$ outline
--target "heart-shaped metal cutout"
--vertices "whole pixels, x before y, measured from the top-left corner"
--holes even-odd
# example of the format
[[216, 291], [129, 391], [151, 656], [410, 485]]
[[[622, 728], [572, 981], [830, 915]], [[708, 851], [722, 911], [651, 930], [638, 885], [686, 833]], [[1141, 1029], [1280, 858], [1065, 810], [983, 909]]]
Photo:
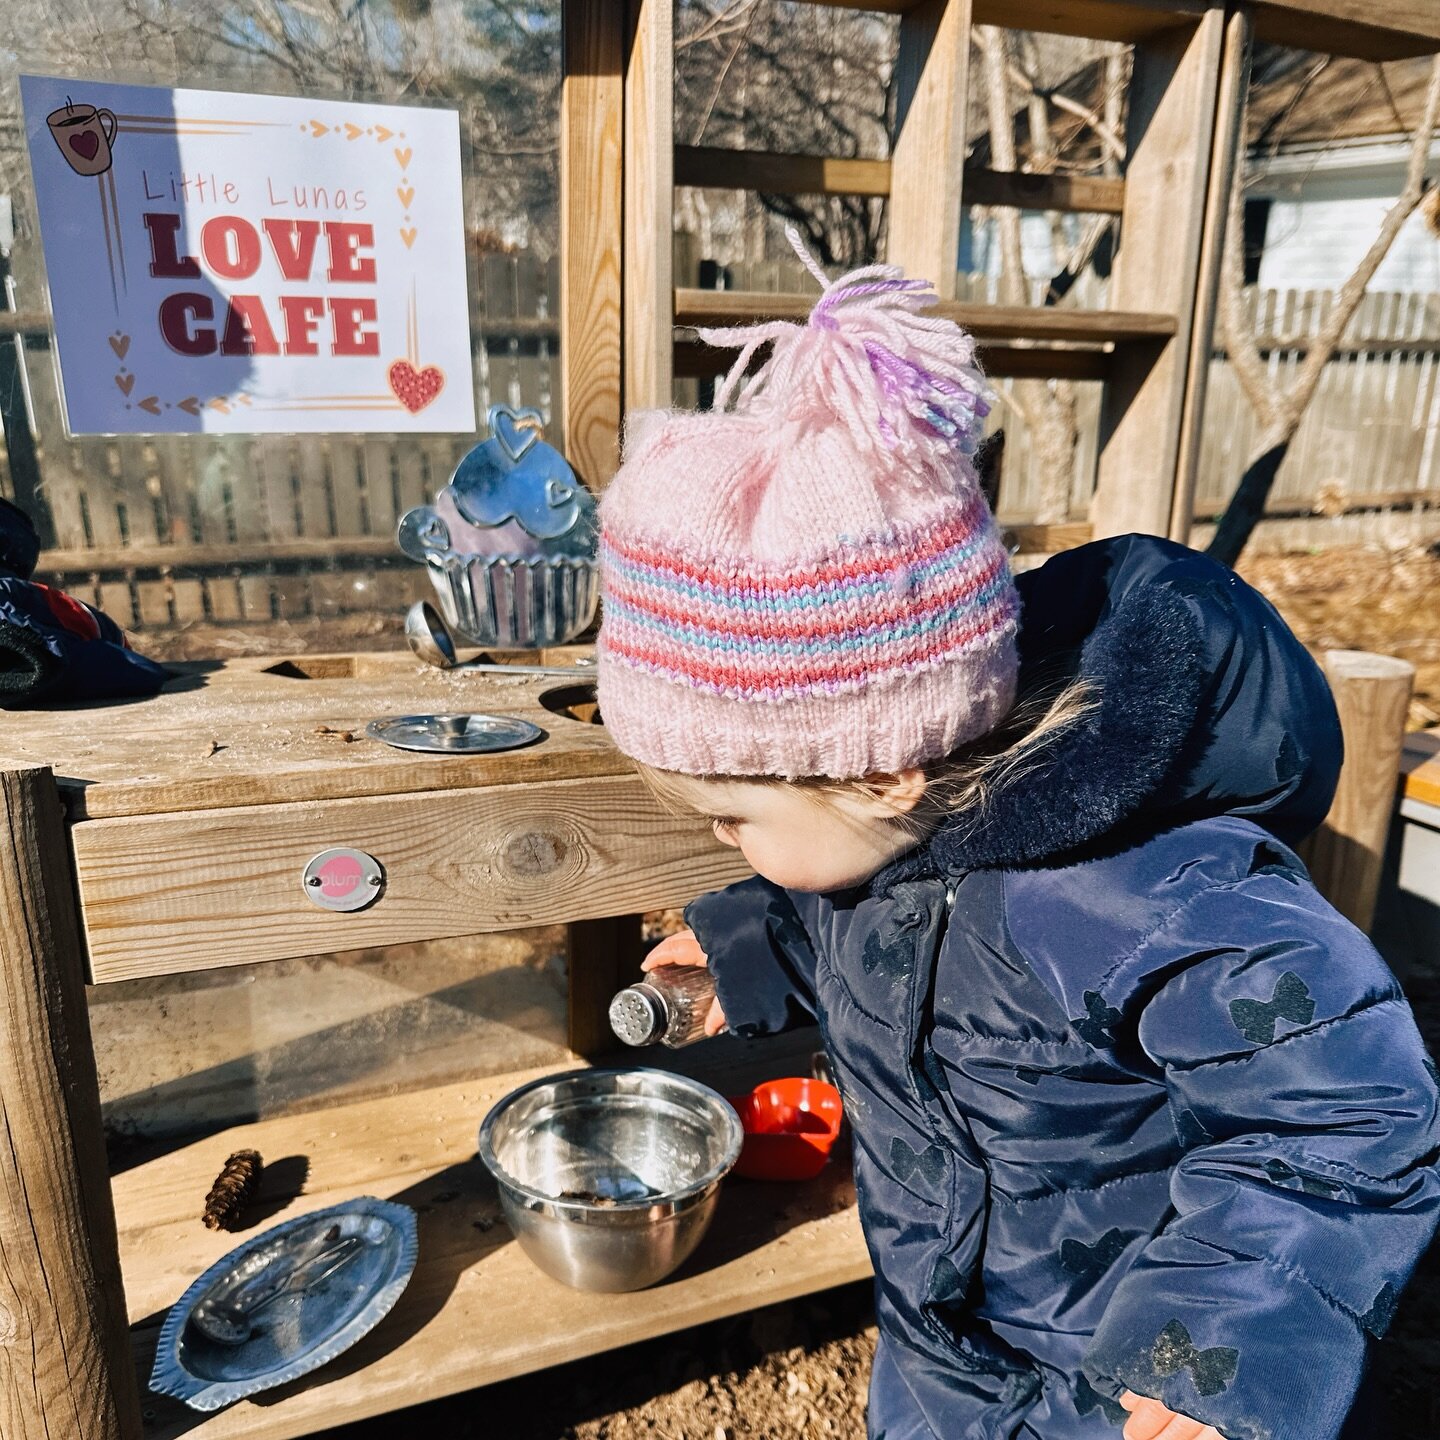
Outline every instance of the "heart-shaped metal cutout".
[[511, 460], [517, 462], [539, 440], [544, 418], [537, 409], [530, 408], [516, 410], [508, 406], [496, 404], [490, 407], [487, 417], [489, 428]]

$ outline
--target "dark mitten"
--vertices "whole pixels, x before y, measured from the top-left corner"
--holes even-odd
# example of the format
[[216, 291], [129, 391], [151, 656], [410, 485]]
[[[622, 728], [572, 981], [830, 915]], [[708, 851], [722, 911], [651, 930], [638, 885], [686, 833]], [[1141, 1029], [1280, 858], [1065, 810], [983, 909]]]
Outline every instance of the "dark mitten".
[[122, 631], [109, 617], [56, 589], [25, 579], [0, 577], [0, 708], [13, 708], [40, 703], [79, 702], [155, 694], [169, 677], [165, 668], [129, 650]]

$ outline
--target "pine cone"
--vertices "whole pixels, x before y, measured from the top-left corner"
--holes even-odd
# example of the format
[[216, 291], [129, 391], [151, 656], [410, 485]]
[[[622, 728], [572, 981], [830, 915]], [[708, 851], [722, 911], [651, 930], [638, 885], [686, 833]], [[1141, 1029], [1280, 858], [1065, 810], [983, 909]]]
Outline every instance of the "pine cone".
[[206, 1227], [213, 1230], [230, 1229], [253, 1194], [263, 1171], [263, 1162], [260, 1154], [253, 1150], [242, 1150], [229, 1157], [206, 1198], [202, 1219]]

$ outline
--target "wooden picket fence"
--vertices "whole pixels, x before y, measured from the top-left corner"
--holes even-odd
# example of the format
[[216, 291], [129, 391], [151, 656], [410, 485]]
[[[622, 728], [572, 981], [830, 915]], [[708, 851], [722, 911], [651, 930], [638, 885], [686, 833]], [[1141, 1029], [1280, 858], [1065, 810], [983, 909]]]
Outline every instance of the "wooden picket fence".
[[[162, 436], [137, 439], [69, 439], [65, 434], [49, 337], [33, 335], [26, 353], [25, 381], [39, 447], [41, 491], [53, 524], [54, 546], [41, 561], [46, 577], [103, 608], [128, 629], [153, 629], [205, 621], [255, 624], [366, 612], [397, 613], [428, 588], [423, 572], [395, 548], [396, 523], [407, 508], [431, 501], [475, 437], [443, 435]], [[537, 407], [552, 427], [558, 426], [558, 268], [525, 256], [486, 255], [480, 262], [473, 324], [478, 414], [496, 402]]]
[[[449, 436], [183, 436], [112, 440], [66, 438], [48, 335], [36, 333], [27, 344], [25, 378], [40, 451], [41, 492], [54, 522], [54, 544], [44, 560], [45, 576], [98, 604], [130, 630], [181, 627], [200, 621], [249, 624], [363, 613], [397, 614], [427, 587], [425, 576], [394, 545], [395, 524], [406, 508], [432, 500], [474, 438]], [[1271, 500], [1276, 514], [1440, 503], [1440, 297], [1423, 295], [1368, 296], [1303, 423]], [[497, 402], [537, 407], [558, 434], [558, 266], [523, 255], [482, 257], [473, 319], [478, 412]], [[1195, 515], [1203, 519], [1222, 509], [1254, 437], [1254, 419], [1223, 353], [1213, 360]], [[1333, 302], [1328, 293], [1257, 293], [1267, 364], [1277, 377], [1292, 374]], [[1007, 430], [1000, 512], [1012, 524], [1033, 516], [1037, 490], [1024, 421], [1002, 398], [993, 419]], [[1093, 482], [1100, 385], [1076, 386], [1081, 435], [1072, 490], [1073, 514], [1082, 518]], [[730, 269], [728, 287], [796, 293], [814, 285], [796, 263], [774, 262]], [[994, 301], [992, 280], [965, 275], [962, 297]], [[1105, 303], [1097, 283], [1077, 298], [1087, 306]], [[696, 381], [677, 381], [677, 397], [694, 403]]]
[[[1278, 477], [1268, 505], [1269, 513], [1287, 516], [1440, 505], [1440, 294], [1373, 293], [1365, 297], [1345, 333], [1340, 351], [1328, 363]], [[1196, 517], [1207, 518], [1221, 512], [1249, 455], [1258, 431], [1255, 416], [1223, 351], [1211, 360], [1196, 502]], [[1307, 345], [1329, 317], [1335, 300], [1332, 292], [1268, 290], [1247, 296], [1251, 317], [1273, 383], [1290, 385], [1307, 353]]]

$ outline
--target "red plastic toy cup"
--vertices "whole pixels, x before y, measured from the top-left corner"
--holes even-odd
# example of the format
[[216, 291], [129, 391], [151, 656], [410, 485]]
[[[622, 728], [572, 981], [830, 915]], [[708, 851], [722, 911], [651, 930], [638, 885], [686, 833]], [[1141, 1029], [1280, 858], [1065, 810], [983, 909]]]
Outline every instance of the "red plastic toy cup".
[[730, 1098], [744, 1129], [743, 1147], [734, 1173], [760, 1180], [795, 1181], [814, 1178], [823, 1167], [841, 1129], [843, 1114], [841, 1095], [835, 1087], [818, 1080], [806, 1078], [785, 1078], [762, 1083], [746, 1096]]

